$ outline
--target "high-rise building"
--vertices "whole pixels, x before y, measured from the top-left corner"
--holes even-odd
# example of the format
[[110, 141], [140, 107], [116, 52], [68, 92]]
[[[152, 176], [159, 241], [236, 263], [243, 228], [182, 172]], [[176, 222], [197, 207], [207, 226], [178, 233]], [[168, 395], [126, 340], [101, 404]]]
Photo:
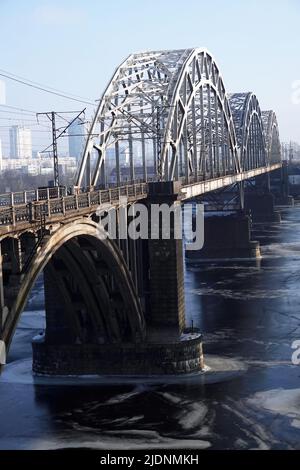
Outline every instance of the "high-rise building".
[[70, 157], [73, 157], [79, 160], [82, 153], [86, 134], [86, 126], [82, 119], [78, 118], [69, 126], [68, 132], [69, 154]]
[[31, 130], [27, 128], [20, 126], [12, 126], [10, 129], [10, 157], [19, 159], [22, 158], [32, 158], [32, 147]]

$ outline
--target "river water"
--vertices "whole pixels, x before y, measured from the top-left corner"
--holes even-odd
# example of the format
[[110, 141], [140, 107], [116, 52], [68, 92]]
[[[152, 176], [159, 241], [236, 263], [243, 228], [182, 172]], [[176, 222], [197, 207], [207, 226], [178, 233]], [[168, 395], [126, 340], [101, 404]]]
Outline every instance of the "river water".
[[187, 323], [199, 327], [203, 333], [206, 361], [212, 370], [197, 379], [160, 384], [140, 381], [136, 383], [94, 383], [91, 378], [58, 382], [54, 379], [41, 379], [35, 383], [30, 373], [31, 359], [31, 340], [44, 326], [42, 289], [40, 282], [35, 286], [14, 338], [8, 364], [0, 378], [0, 449], [48, 449], [71, 448], [119, 449], [168, 448], [225, 449], [300, 449], [300, 366], [291, 364], [292, 342], [300, 338], [300, 206], [282, 209], [282, 224], [260, 224], [255, 227], [252, 238], [261, 241], [262, 259], [257, 261], [233, 260], [187, 265], [185, 274]]

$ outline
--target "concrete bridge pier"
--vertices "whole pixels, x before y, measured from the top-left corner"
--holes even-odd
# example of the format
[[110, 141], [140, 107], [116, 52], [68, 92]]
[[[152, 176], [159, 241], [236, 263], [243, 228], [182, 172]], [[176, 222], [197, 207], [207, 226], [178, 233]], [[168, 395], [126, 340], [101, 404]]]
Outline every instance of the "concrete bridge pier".
[[280, 211], [276, 210], [275, 205], [275, 196], [271, 193], [261, 193], [250, 193], [245, 195], [245, 210], [249, 212], [251, 218], [254, 223], [263, 222], [281, 222], [281, 216]]
[[286, 160], [282, 162], [282, 167], [279, 169], [271, 172], [270, 177], [270, 189], [272, 193], [275, 197], [275, 203], [279, 205], [283, 205], [294, 206], [294, 198], [290, 194], [289, 182], [288, 171], [288, 163]]
[[204, 223], [204, 245], [202, 249], [198, 251], [186, 251], [186, 257], [188, 261], [197, 260], [212, 260], [228, 258], [235, 258], [239, 259], [246, 258], [260, 258], [260, 247], [259, 242], [251, 239], [251, 219], [243, 210], [233, 213], [228, 213], [224, 212], [223, 215], [215, 215], [212, 213], [207, 214]]
[[[186, 325], [185, 310], [184, 283], [183, 248], [183, 242], [181, 236], [176, 232], [175, 215], [170, 217], [170, 237], [165, 238], [161, 225], [159, 229], [159, 235], [157, 239], [153, 239], [150, 232], [156, 222], [153, 218], [152, 205], [172, 207], [177, 214], [181, 214], [179, 195], [180, 186], [179, 182], [163, 182], [149, 183], [149, 195], [146, 203], [148, 208], [149, 220], [148, 258], [149, 268], [149, 291], [146, 314], [147, 332], [147, 342], [152, 345], [164, 345], [168, 357], [172, 351], [173, 370], [181, 373], [200, 370], [204, 367], [201, 335], [197, 331], [190, 328]], [[165, 217], [162, 212], [162, 223]]]
[[254, 180], [247, 181], [245, 188], [244, 205], [245, 211], [249, 213], [253, 222], [255, 223], [262, 222], [281, 222], [281, 216], [280, 211], [276, 210], [275, 205], [275, 196], [271, 193], [270, 180], [270, 173], [257, 176]]
[[[159, 227], [158, 239], [153, 239], [151, 233], [151, 229], [156, 221], [154, 221], [151, 212], [151, 206], [164, 204], [167, 208], [173, 205], [174, 208], [178, 208], [180, 213], [180, 202], [178, 199], [178, 189], [176, 183], [171, 182], [169, 183], [149, 183], [149, 197], [147, 203], [149, 218], [149, 229], [148, 252], [149, 274], [148, 319], [149, 330], [148, 337], [151, 338], [165, 335], [164, 328], [168, 330], [167, 336], [178, 337], [183, 331], [185, 327], [184, 273], [183, 262], [183, 244], [181, 239], [175, 239], [174, 220], [170, 220], [170, 235], [169, 239], [163, 239], [161, 227]], [[162, 215], [162, 222], [168, 215], [167, 213], [166, 216]]]
[[260, 246], [258, 241], [251, 240], [251, 219], [247, 213], [243, 210], [244, 202], [244, 195], [243, 184], [235, 185], [228, 190], [212, 193], [208, 199], [208, 194], [203, 201], [205, 205], [204, 230], [204, 244], [202, 249], [197, 251], [186, 251], [186, 259], [191, 261], [194, 260], [211, 260], [229, 258], [260, 258]]

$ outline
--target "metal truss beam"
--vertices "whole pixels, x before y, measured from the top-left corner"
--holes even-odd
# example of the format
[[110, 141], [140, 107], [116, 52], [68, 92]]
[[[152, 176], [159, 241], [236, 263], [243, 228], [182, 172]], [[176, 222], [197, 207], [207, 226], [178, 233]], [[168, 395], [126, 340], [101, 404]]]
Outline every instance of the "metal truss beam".
[[131, 55], [117, 68], [99, 102], [85, 145], [75, 184], [77, 188], [82, 188], [86, 173], [91, 173], [90, 182], [91, 189], [100, 186], [105, 187], [107, 183], [107, 174], [106, 167], [115, 168], [117, 184], [121, 184], [124, 179], [121, 168], [128, 167], [126, 180], [135, 178], [137, 165], [142, 167], [143, 180], [151, 179], [162, 180], [177, 180], [184, 177], [186, 185], [190, 181], [200, 181], [232, 175], [280, 161], [280, 154], [278, 128], [275, 114], [271, 111], [262, 114], [256, 96], [252, 93], [239, 93], [227, 95], [221, 74], [212, 55], [205, 49], [187, 49], [143, 52]]

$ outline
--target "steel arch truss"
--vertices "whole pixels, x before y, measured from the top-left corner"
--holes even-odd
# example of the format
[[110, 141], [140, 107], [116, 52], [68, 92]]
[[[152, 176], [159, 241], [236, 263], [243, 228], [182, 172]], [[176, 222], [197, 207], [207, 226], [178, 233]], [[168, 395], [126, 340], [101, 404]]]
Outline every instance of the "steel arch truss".
[[164, 130], [162, 150], [160, 160], [160, 176], [171, 179], [184, 176], [187, 184], [192, 176], [193, 180], [200, 178], [213, 178], [240, 171], [233, 121], [222, 78], [215, 62], [210, 54], [206, 50], [195, 49], [188, 52], [173, 86], [169, 87], [167, 99], [169, 111]]
[[86, 143], [77, 179], [77, 186], [82, 186], [84, 173], [89, 170], [89, 161], [94, 149], [99, 154], [92, 172], [91, 186], [96, 186], [99, 176], [104, 177], [105, 167], [104, 162], [109, 158], [113, 160], [116, 168], [116, 182], [120, 183], [122, 178], [120, 166], [123, 160], [130, 168], [129, 176], [131, 180], [135, 179], [135, 169], [136, 161], [143, 166], [143, 179], [147, 180], [147, 167], [152, 166], [153, 176], [159, 179], [172, 179], [184, 175], [187, 181], [192, 176], [205, 175], [209, 177], [239, 172], [239, 166], [233, 121], [223, 82], [218, 69], [212, 57], [207, 51], [199, 49], [152, 52], [130, 55], [116, 71], [102, 97], [95, 115]]
[[278, 130], [275, 114], [262, 115], [256, 95], [249, 93], [232, 94], [228, 100], [220, 72], [212, 56], [204, 49], [192, 49], [148, 52], [130, 55], [116, 70], [101, 99], [86, 140], [82, 158], [75, 185], [81, 187], [86, 176], [87, 185], [93, 187], [107, 184], [106, 170], [115, 170], [115, 182], [118, 186], [124, 181], [140, 179], [144, 181], [151, 179], [165, 180], [182, 179], [187, 183], [229, 175], [264, 166], [271, 161], [278, 161]]
[[271, 110], [267, 111], [262, 111], [262, 120], [265, 133], [266, 144], [268, 159], [268, 163], [279, 163], [281, 160], [281, 146], [280, 142], [278, 125], [276, 115], [274, 111]]
[[89, 170], [89, 162], [93, 149], [97, 150], [98, 156], [91, 179], [91, 185], [95, 186], [101, 173], [104, 178], [105, 162], [109, 148], [114, 150], [108, 153], [113, 156], [117, 175], [117, 184], [121, 179], [121, 173], [120, 168], [122, 163], [130, 166], [130, 180], [136, 179], [134, 172], [135, 166], [134, 155], [138, 152], [143, 164], [144, 171], [143, 180], [147, 179], [146, 168], [147, 170], [146, 153], [152, 153], [153, 157], [152, 163], [154, 175], [157, 170], [157, 164], [156, 155], [160, 153], [160, 128], [162, 117], [166, 115], [168, 107], [166, 102], [167, 90], [178, 69], [181, 57], [185, 54], [185, 50], [152, 52], [130, 55], [115, 72], [99, 103], [85, 146], [77, 178], [77, 185], [82, 186], [84, 172]]
[[262, 118], [262, 113], [260, 109], [259, 103], [255, 95], [249, 92], [250, 93], [237, 93], [229, 95], [230, 106], [232, 111], [235, 127], [237, 142], [239, 150], [239, 156], [242, 170], [247, 170], [262, 167], [267, 164], [267, 154], [265, 134]]

